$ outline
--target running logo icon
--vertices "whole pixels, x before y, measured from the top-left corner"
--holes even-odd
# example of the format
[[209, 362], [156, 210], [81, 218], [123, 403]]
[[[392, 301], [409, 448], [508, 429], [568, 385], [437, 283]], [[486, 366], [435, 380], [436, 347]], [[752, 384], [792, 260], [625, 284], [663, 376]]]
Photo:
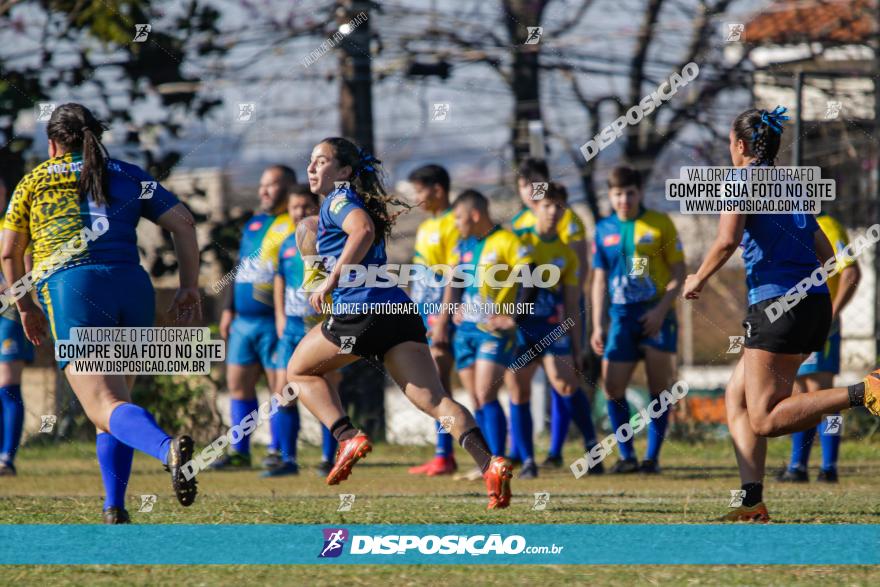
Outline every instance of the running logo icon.
[[53, 414], [48, 415], [40, 415], [41, 421], [39, 431], [41, 433], [52, 433], [52, 432], [57, 421], [57, 416]]
[[744, 31], [744, 24], [738, 23], [728, 23], [727, 25], [728, 29], [727, 42], [739, 42], [741, 38]]
[[826, 104], [826, 108], [824, 118], [827, 120], [833, 120], [838, 118], [841, 108], [842, 104], [837, 101], [828, 101]]
[[138, 199], [144, 200], [152, 198], [154, 194], [156, 189], [157, 183], [156, 181], [141, 181], [141, 192]]
[[838, 414], [839, 415], [829, 415], [825, 416], [825, 425], [823, 434], [827, 436], [837, 436], [841, 435], [843, 426], [843, 416]]
[[648, 259], [645, 257], [632, 257], [632, 266], [629, 275], [632, 276], [642, 276], [644, 273], [647, 266]]
[[48, 122], [50, 118], [56, 107], [56, 103], [37, 103], [36, 108], [36, 122]]
[[548, 187], [548, 182], [532, 182], [532, 194], [531, 198], [536, 201], [541, 200], [545, 197]]
[[534, 504], [532, 508], [533, 511], [543, 511], [545, 510], [550, 498], [550, 494], [546, 492], [535, 492], [534, 495], [535, 500]]
[[344, 512], [351, 511], [353, 504], [355, 500], [355, 494], [339, 494], [340, 502], [336, 512]]
[[255, 112], [256, 103], [239, 103], [238, 122], [250, 122], [253, 120]]
[[543, 31], [543, 27], [527, 27], [528, 36], [524, 44], [529, 45], [538, 44], [541, 39]]
[[729, 347], [726, 354], [739, 354], [743, 348], [744, 342], [744, 336], [729, 336]]
[[440, 428], [439, 432], [448, 434], [451, 433], [454, 424], [455, 418], [454, 416], [441, 416], [439, 419]]
[[348, 531], [344, 529], [334, 529], [323, 529], [324, 543], [319, 558], [333, 558], [338, 557], [342, 554], [345, 541], [348, 539], [349, 535]]
[[432, 105], [432, 110], [431, 121], [447, 121], [449, 115], [450, 105], [447, 103], [436, 103]]
[[135, 27], [136, 31], [132, 42], [137, 42], [141, 43], [146, 41], [151, 30], [151, 24], [136, 24]]
[[737, 508], [741, 506], [746, 495], [746, 491], [741, 489], [736, 490], [730, 490], [731, 498], [729, 504], [729, 508]]
[[353, 350], [356, 340], [356, 336], [340, 336], [340, 346], [338, 354], [351, 354]]
[[148, 513], [153, 511], [153, 507], [157, 500], [157, 496], [148, 494], [149, 495], [140, 495], [141, 503], [139, 507], [138, 512], [143, 513]]
[[349, 190], [350, 188], [350, 182], [346, 181], [336, 181], [338, 182], [334, 182], [335, 189], [340, 189]]

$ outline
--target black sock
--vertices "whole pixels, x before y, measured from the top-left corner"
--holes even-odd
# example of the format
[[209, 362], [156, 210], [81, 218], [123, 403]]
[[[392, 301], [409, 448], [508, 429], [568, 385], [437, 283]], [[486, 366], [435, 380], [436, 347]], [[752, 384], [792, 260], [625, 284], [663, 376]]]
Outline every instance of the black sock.
[[864, 382], [861, 382], [847, 387], [850, 407], [865, 406], [865, 386]]
[[345, 416], [337, 421], [331, 426], [330, 431], [333, 436], [339, 443], [352, 438], [357, 435], [358, 431], [352, 424], [349, 417]]
[[470, 454], [481, 470], [484, 474], [488, 470], [492, 457], [490, 450], [479, 428], [475, 427], [463, 433], [459, 439], [460, 445]]
[[743, 499], [743, 505], [747, 507], [752, 507], [763, 501], [762, 491], [764, 486], [760, 483], [749, 483], [741, 485], [741, 488], [747, 493]]

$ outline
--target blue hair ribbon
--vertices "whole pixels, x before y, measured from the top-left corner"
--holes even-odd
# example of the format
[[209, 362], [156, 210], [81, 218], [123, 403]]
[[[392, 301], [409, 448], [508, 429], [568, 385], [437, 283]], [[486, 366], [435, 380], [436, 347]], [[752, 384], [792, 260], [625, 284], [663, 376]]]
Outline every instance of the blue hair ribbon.
[[752, 140], [755, 140], [765, 126], [777, 134], [781, 134], [783, 131], [782, 123], [790, 119], [785, 113], [788, 109], [779, 105], [771, 112], [764, 110], [760, 110], [761, 119], [759, 123], [755, 126], [755, 130], [753, 134]]
[[355, 175], [359, 175], [362, 171], [375, 172], [376, 170], [373, 164], [381, 164], [381, 161], [377, 159], [371, 154], [367, 152], [362, 148], [358, 148], [358, 152], [360, 159]]

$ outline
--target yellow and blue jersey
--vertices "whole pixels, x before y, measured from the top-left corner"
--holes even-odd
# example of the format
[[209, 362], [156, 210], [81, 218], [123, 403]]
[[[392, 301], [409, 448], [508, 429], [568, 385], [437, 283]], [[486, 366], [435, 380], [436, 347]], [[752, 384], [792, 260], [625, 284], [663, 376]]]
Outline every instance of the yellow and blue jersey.
[[296, 229], [286, 212], [278, 215], [265, 213], [257, 214], [246, 223], [241, 237], [239, 270], [235, 277], [234, 308], [235, 312], [242, 316], [256, 317], [261, 316], [270, 317], [274, 316], [273, 283], [277, 267], [280, 246]]
[[309, 292], [303, 289], [307, 269], [297, 246], [295, 234], [291, 234], [284, 241], [279, 250], [277, 266], [277, 273], [283, 278], [285, 286], [284, 293], [284, 313], [288, 319], [288, 324], [298, 322], [302, 323], [307, 319], [313, 319], [317, 314], [309, 303]]
[[849, 241], [845, 227], [838, 221], [834, 218], [826, 214], [821, 214], [815, 218], [819, 226], [833, 247], [836, 258], [837, 273], [828, 279], [827, 284], [832, 300], [836, 296], [839, 286], [840, 276], [840, 272], [847, 267], [854, 265], [857, 262], [853, 258], [845, 255], [844, 250], [849, 243]]
[[[112, 159], [107, 161], [108, 183], [108, 204], [99, 206], [90, 198], [80, 196], [78, 182], [82, 166], [81, 153], [68, 153], [43, 162], [26, 175], [17, 185], [6, 213], [4, 227], [30, 236], [34, 260], [33, 275], [38, 282], [49, 272], [87, 264], [140, 264], [136, 240], [136, 227], [142, 216], [154, 222], [178, 202], [177, 198], [143, 170], [132, 164]], [[107, 230], [92, 238], [83, 238], [84, 229], [90, 230], [99, 224]], [[66, 251], [69, 255], [60, 256], [59, 251]]]
[[662, 297], [671, 278], [671, 269], [674, 264], [684, 261], [682, 246], [675, 227], [667, 214], [642, 208], [638, 216], [630, 221], [622, 221], [614, 214], [597, 223], [593, 249], [594, 268], [605, 270], [610, 297], [611, 313], [624, 311], [628, 305], [655, 302]]
[[[586, 230], [582, 221], [574, 211], [570, 208], [566, 208], [560, 220], [557, 225], [557, 232], [562, 243], [566, 245], [586, 239]], [[512, 230], [517, 236], [521, 236], [536, 226], [537, 222], [536, 214], [529, 208], [524, 206], [513, 218], [511, 222]]]
[[464, 288], [462, 301], [465, 305], [464, 322], [473, 324], [483, 322], [491, 315], [488, 311], [490, 304], [503, 304], [515, 303], [519, 289], [518, 282], [495, 288], [487, 278], [480, 279], [490, 267], [497, 265], [506, 265], [506, 269], [497, 271], [493, 275], [495, 281], [505, 283], [511, 278], [516, 267], [533, 263], [529, 246], [521, 242], [515, 234], [496, 225], [489, 233], [481, 238], [474, 236], [461, 240], [455, 249], [452, 259], [452, 265], [465, 265], [464, 272], [475, 277], [474, 282]]
[[[749, 306], [781, 296], [820, 266], [815, 252], [814, 233], [820, 228], [813, 215], [797, 214], [747, 214], [741, 245], [745, 267]], [[811, 286], [807, 293], [828, 293], [827, 285]]]
[[[452, 209], [450, 208], [438, 215], [423, 221], [417, 229], [413, 263], [430, 267], [436, 265], [449, 265], [460, 238], [460, 234], [456, 226]], [[410, 288], [410, 296], [415, 303], [419, 304], [421, 313], [426, 314], [424, 310], [426, 304], [438, 304], [442, 302], [444, 288], [441, 284], [443, 276], [442, 272], [435, 272], [432, 279], [414, 280]]]
[[570, 247], [565, 244], [558, 235], [548, 240], [543, 239], [533, 228], [520, 234], [520, 241], [530, 249], [533, 263], [537, 266], [548, 264], [557, 266], [560, 270], [560, 279], [554, 286], [538, 288], [538, 293], [535, 300], [534, 313], [529, 317], [556, 323], [563, 314], [564, 306], [564, 291], [566, 286], [578, 286], [579, 264], [577, 256]]

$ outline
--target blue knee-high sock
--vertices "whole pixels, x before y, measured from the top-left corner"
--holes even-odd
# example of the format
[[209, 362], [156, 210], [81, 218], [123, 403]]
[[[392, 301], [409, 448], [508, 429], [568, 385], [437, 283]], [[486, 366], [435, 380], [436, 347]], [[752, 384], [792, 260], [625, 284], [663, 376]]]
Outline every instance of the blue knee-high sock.
[[475, 409], [474, 415], [477, 425], [485, 437], [486, 431], [485, 412], [483, 407]]
[[[231, 399], [230, 405], [231, 421], [232, 426], [238, 425], [246, 416], [258, 408], [258, 403], [255, 398], [245, 400]], [[250, 453], [250, 437], [246, 435], [241, 435], [241, 439], [237, 442], [230, 444], [231, 448], [238, 453], [246, 455]]]
[[509, 401], [510, 418], [508, 425], [508, 437], [510, 441], [510, 450], [507, 458], [514, 460], [523, 460], [522, 454], [521, 437], [521, 431], [517, 429], [520, 426], [519, 421], [519, 414], [518, 409], [512, 400]]
[[[630, 417], [630, 408], [627, 400], [624, 398], [618, 400], [607, 399], [607, 406], [609, 418], [612, 428], [612, 432], [616, 433], [620, 426], [629, 421]], [[629, 440], [623, 443], [618, 442], [621, 458], [627, 460], [636, 458], [633, 440], [631, 437]]]
[[505, 454], [505, 445], [507, 430], [506, 418], [501, 405], [497, 399], [483, 405], [486, 428], [484, 434], [492, 454], [497, 456]]
[[134, 449], [121, 442], [111, 434], [101, 432], [96, 435], [96, 448], [97, 458], [101, 472], [105, 493], [104, 509], [112, 507], [125, 508], [125, 495], [130, 476], [133, 459]]
[[444, 431], [439, 420], [436, 424], [437, 437], [435, 454], [436, 456], [445, 457], [453, 456], [453, 435]]
[[816, 428], [811, 428], [807, 430], [791, 434], [791, 457], [789, 467], [790, 470], [801, 469], [807, 469], [809, 458], [816, 431]]
[[2, 406], [2, 445], [0, 445], [0, 459], [9, 463], [13, 462], [20, 443], [24, 418], [24, 409], [20, 385], [9, 385], [0, 387], [0, 406]]
[[338, 444], [330, 431], [327, 427], [322, 425], [322, 459], [327, 462], [334, 463]]
[[578, 388], [571, 396], [566, 397], [562, 397], [567, 409], [582, 435], [585, 449], [588, 450], [596, 444], [596, 436], [594, 424], [592, 418], [592, 411], [589, 399], [582, 389]]
[[[656, 418], [650, 418], [648, 425], [647, 449], [645, 457], [648, 460], [658, 461], [660, 451], [665, 435], [668, 424], [670, 410], [666, 409]], [[656, 398], [652, 397], [652, 401]]]
[[124, 403], [115, 408], [111, 414], [109, 420], [110, 433], [126, 445], [150, 455], [159, 460], [164, 464], [167, 464], [167, 453], [172, 441], [171, 437], [160, 428], [151, 414], [139, 406], [129, 403]]
[[825, 433], [825, 429], [827, 420], [824, 419], [819, 425], [820, 437], [820, 441], [822, 449], [822, 469], [827, 470], [836, 470], [839, 451], [841, 440], [841, 435], [829, 435]]
[[522, 404], [515, 404], [510, 402], [510, 413], [512, 436], [514, 448], [511, 451], [523, 462], [534, 458], [533, 428], [533, 424], [530, 406], [530, 402], [526, 402]]
[[281, 426], [281, 419], [279, 415], [282, 408], [279, 408], [278, 412], [272, 415], [269, 420], [270, 434], [270, 441], [267, 447], [270, 451], [274, 451], [279, 452], [281, 449], [281, 437], [282, 433]]
[[278, 422], [277, 426], [279, 449], [282, 460], [286, 462], [295, 462], [297, 458], [297, 441], [300, 428], [300, 416], [297, 404], [295, 403], [287, 407], [280, 407], [274, 416]]
[[548, 457], [560, 457], [562, 453], [562, 449], [568, 434], [571, 420], [571, 414], [564, 400], [560, 394], [553, 389], [551, 392], [551, 439]]

